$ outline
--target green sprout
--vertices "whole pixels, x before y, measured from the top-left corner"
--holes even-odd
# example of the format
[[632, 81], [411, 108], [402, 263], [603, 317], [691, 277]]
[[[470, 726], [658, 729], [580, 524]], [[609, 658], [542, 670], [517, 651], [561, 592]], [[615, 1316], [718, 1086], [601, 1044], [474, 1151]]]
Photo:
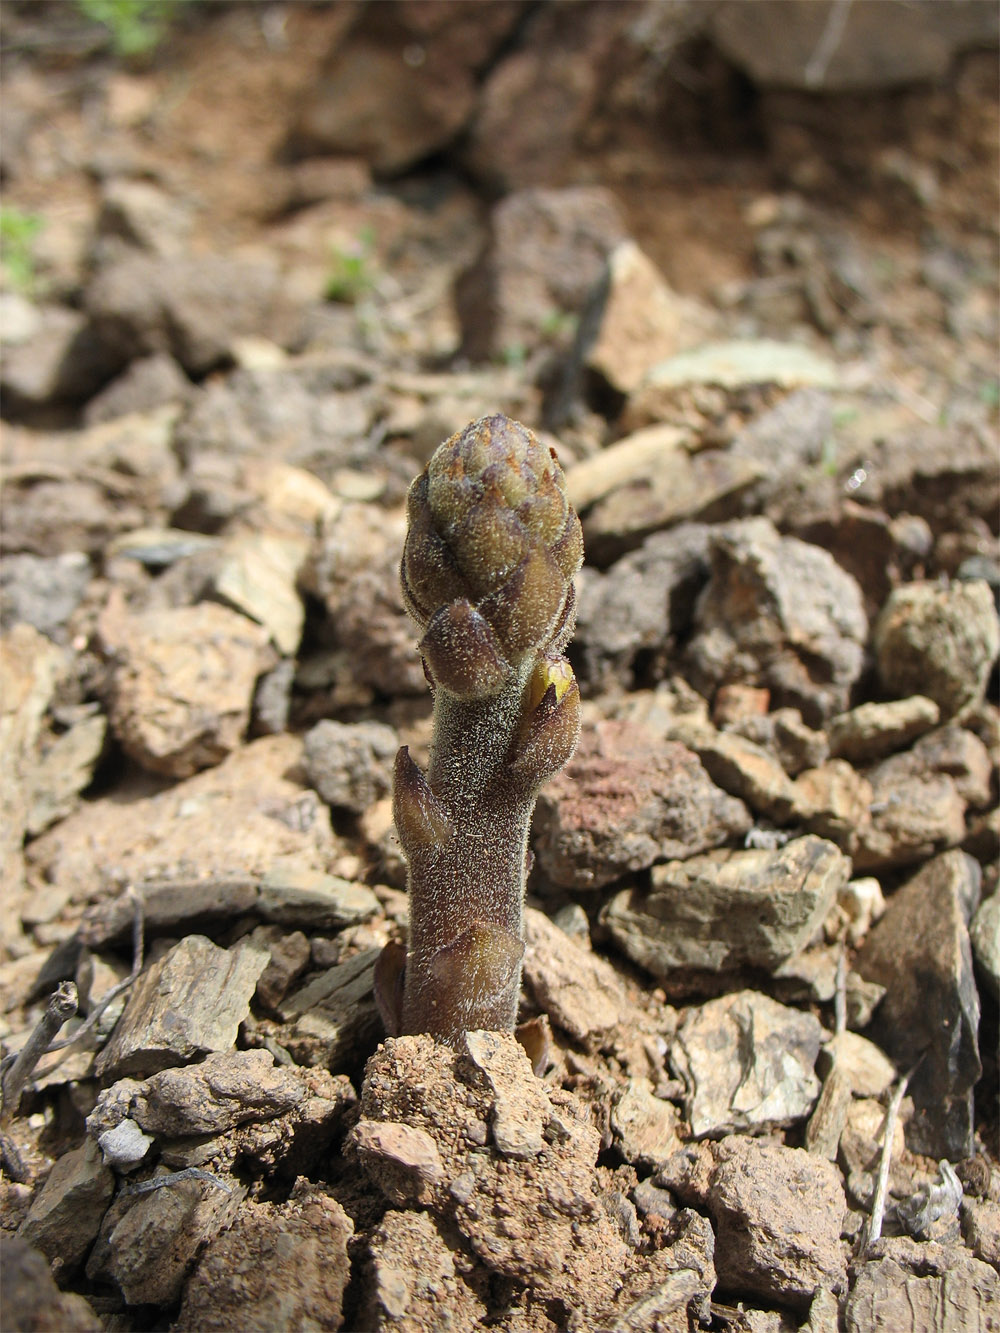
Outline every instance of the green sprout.
[[44, 220], [38, 215], [24, 212], [14, 206], [2, 206], [0, 210], [0, 260], [8, 280], [14, 289], [28, 295], [34, 292], [37, 279], [34, 242], [44, 225]]
[[333, 247], [331, 253], [331, 263], [324, 289], [325, 299], [332, 302], [354, 305], [373, 289], [375, 280], [373, 258], [376, 238], [373, 227], [367, 226], [362, 228], [356, 240], [347, 245]]
[[85, 18], [102, 26], [108, 31], [115, 56], [123, 58], [148, 56], [162, 41], [173, 19], [179, 0], [76, 0], [77, 9]]

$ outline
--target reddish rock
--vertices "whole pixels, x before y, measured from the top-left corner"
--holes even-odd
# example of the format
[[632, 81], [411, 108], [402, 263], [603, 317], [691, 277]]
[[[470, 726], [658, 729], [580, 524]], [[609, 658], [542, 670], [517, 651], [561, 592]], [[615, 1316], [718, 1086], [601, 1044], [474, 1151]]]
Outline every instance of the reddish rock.
[[607, 720], [584, 733], [575, 757], [543, 791], [536, 810], [534, 843], [540, 869], [551, 881], [564, 887], [597, 888], [658, 861], [685, 857], [716, 847], [746, 833], [752, 822], [745, 805], [713, 784], [698, 758], [681, 743], [657, 741], [632, 723]]

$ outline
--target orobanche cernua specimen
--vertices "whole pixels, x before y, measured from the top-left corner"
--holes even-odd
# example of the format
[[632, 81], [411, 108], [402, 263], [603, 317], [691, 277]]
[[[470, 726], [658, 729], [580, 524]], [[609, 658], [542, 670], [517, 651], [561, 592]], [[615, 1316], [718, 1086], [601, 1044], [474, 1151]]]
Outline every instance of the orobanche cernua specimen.
[[394, 817], [409, 866], [409, 932], [405, 963], [399, 949], [383, 954], [377, 982], [381, 1008], [391, 1030], [453, 1041], [469, 1029], [511, 1030], [515, 1024], [523, 952], [522, 933], [529, 823], [538, 791], [570, 758], [579, 734], [580, 692], [564, 651], [575, 622], [574, 578], [583, 556], [581, 525], [566, 496], [564, 475], [555, 454], [522, 425], [499, 414], [475, 421], [441, 445], [410, 489], [401, 581], [406, 608], [422, 634], [419, 645], [434, 695], [432, 750], [426, 775], [402, 747], [395, 762]]

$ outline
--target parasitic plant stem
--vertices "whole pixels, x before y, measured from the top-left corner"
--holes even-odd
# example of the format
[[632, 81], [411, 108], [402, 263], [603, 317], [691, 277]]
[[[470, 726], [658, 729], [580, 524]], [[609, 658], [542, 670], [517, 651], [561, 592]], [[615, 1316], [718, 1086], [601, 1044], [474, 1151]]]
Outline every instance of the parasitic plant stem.
[[476, 421], [441, 445], [411, 489], [401, 580], [406, 607], [423, 634], [419, 645], [434, 693], [434, 728], [430, 765], [425, 776], [402, 748], [396, 760], [393, 813], [409, 866], [410, 922], [406, 962], [387, 954], [377, 979], [380, 1006], [391, 1030], [453, 1041], [469, 1029], [513, 1029], [520, 985], [528, 832], [538, 790], [572, 755], [579, 729], [579, 690], [562, 651], [573, 630], [575, 604], [573, 578], [582, 560], [582, 537], [556, 456], [520, 424], [498, 415]]

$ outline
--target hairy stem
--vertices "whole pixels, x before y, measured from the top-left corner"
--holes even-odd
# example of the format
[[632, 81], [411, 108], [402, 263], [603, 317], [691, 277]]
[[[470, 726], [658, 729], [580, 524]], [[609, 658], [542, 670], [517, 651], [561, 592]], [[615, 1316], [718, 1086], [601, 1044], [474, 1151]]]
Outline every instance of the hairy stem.
[[[497, 696], [484, 700], [462, 700], [439, 690], [435, 706], [435, 734], [427, 783], [455, 831], [441, 843], [415, 848], [410, 854], [410, 930], [403, 1023], [406, 1031], [434, 1031], [451, 1037], [470, 1029], [510, 1029], [515, 1022], [520, 981], [521, 944], [528, 831], [535, 800], [534, 792], [518, 791], [506, 772], [506, 760], [514, 745], [526, 684], [523, 670]], [[468, 970], [475, 970], [475, 987], [468, 985]]]

